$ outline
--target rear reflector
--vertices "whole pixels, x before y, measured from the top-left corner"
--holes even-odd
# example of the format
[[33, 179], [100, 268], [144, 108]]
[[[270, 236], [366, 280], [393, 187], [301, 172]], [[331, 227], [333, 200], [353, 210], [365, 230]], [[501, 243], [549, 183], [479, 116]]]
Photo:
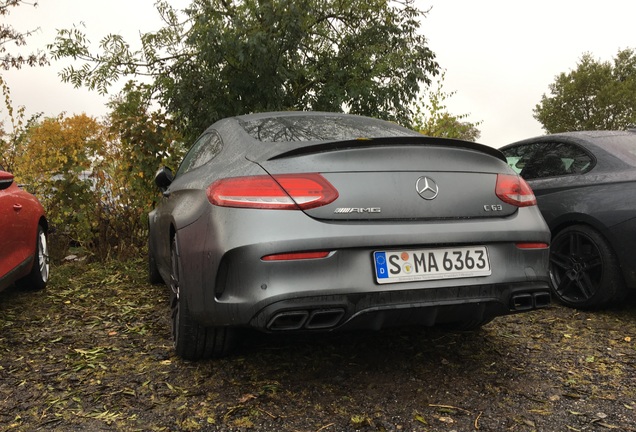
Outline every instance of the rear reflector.
[[526, 243], [516, 243], [516, 247], [520, 249], [546, 249], [550, 247], [547, 243], [533, 242], [528, 242]]
[[268, 255], [261, 258], [261, 260], [266, 261], [283, 261], [298, 260], [315, 259], [326, 258], [331, 253], [328, 251], [320, 251], [316, 252], [289, 253]]
[[536, 205], [536, 198], [531, 188], [523, 178], [517, 175], [505, 174], [498, 174], [496, 184], [496, 195], [503, 201], [509, 204], [519, 207], [523, 207]]
[[338, 192], [322, 175], [315, 173], [293, 174], [267, 176], [269, 175], [229, 178], [217, 180], [207, 188], [207, 195], [209, 200], [213, 205], [229, 207], [290, 210], [307, 209], [323, 206], [333, 202], [338, 196]]

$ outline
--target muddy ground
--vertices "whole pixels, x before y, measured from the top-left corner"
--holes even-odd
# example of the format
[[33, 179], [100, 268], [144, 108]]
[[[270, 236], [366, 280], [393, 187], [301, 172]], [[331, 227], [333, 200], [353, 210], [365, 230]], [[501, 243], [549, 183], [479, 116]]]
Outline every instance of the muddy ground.
[[0, 430], [11, 431], [424, 431], [636, 431], [636, 303], [632, 301], [616, 309], [599, 312], [582, 312], [555, 305], [549, 309], [497, 319], [476, 333], [455, 333], [418, 329], [277, 338], [257, 334], [248, 336], [236, 355], [226, 359], [193, 363], [176, 358], [171, 349], [167, 289], [147, 284], [144, 260], [117, 263], [74, 263], [54, 267], [50, 286], [43, 292], [28, 292], [12, 289], [0, 293]]

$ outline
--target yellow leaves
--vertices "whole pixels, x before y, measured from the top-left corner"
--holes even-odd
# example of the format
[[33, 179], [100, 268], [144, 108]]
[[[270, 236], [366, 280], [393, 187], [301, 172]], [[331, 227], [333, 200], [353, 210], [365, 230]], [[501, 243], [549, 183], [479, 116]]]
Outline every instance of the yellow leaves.
[[27, 129], [23, 143], [16, 161], [17, 171], [24, 174], [31, 179], [45, 179], [49, 174], [63, 172], [81, 168], [88, 168], [91, 162], [98, 159], [109, 145], [106, 127], [93, 118], [84, 114], [67, 117], [61, 115], [56, 118], [48, 118]]
[[364, 415], [352, 415], [350, 419], [350, 423], [352, 427], [357, 428], [367, 427], [372, 425], [372, 421], [371, 420], [368, 416]]

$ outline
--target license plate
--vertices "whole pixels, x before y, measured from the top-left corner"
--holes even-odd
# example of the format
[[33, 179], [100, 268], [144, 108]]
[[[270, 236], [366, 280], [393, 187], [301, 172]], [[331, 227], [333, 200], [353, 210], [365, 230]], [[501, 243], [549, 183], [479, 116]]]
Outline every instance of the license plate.
[[374, 259], [376, 279], [379, 284], [415, 281], [488, 276], [491, 272], [487, 248], [483, 246], [475, 246], [471, 247], [449, 248], [400, 251], [374, 251]]

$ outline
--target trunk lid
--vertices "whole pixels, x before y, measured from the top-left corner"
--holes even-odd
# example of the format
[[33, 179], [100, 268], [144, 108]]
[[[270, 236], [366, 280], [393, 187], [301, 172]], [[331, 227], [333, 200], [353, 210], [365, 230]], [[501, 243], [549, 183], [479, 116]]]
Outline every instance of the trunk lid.
[[280, 152], [257, 163], [270, 174], [305, 173], [320, 173], [338, 191], [339, 197], [330, 204], [320, 207], [304, 210], [306, 214], [314, 218], [327, 221], [356, 221], [431, 220], [504, 217], [513, 214], [518, 208], [500, 200], [495, 193], [498, 173], [514, 174], [496, 150], [475, 144], [450, 140], [408, 138], [369, 140], [358, 143], [324, 143]]

